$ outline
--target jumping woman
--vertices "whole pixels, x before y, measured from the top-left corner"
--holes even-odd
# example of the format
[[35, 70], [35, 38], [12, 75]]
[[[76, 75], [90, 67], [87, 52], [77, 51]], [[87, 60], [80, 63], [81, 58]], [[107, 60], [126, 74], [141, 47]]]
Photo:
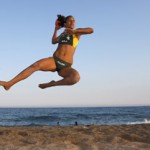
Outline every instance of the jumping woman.
[[[76, 48], [77, 45], [81, 35], [89, 34], [93, 33], [93, 29], [88, 27], [89, 28], [82, 28], [74, 29], [75, 25], [75, 20], [73, 16], [69, 16], [65, 17], [60, 15], [59, 14], [55, 24], [55, 28], [54, 33], [52, 39], [52, 44], [58, 44], [58, 46], [52, 57], [45, 58], [38, 61], [34, 63], [30, 66], [24, 70], [12, 79], [9, 81], [0, 81], [0, 86], [3, 86], [5, 90], [9, 90], [13, 85], [20, 81], [25, 79], [30, 76], [30, 75], [36, 71], [50, 71], [54, 72], [57, 71], [59, 76], [61, 76], [63, 79], [56, 81], [53, 80], [47, 83], [39, 84], [39, 87], [42, 89], [49, 87], [56, 86], [68, 85], [72, 85], [76, 83], [80, 80], [80, 76], [78, 72], [79, 71], [77, 71], [71, 67], [73, 63], [73, 58]], [[57, 31], [62, 28], [63, 26], [65, 29], [58, 37], [57, 35]]]

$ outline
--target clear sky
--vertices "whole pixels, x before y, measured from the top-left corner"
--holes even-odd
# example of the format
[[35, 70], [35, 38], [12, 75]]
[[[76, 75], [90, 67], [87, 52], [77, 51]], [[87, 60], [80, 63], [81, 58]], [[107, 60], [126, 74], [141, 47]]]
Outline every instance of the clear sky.
[[[150, 0], [127, 0], [123, 1], [119, 0], [81, 0], [72, 1], [68, 0], [61, 1], [57, 0], [53, 1], [49, 0], [0, 0], [0, 80], [9, 80], [34, 62], [42, 58], [52, 56], [57, 46], [51, 44], [51, 38], [53, 34], [56, 17], [57, 14], [68, 15], [73, 15], [76, 20], [76, 28], [83, 27], [90, 27], [94, 28], [94, 33], [89, 35], [82, 36], [75, 54], [73, 67], [79, 71], [81, 78], [80, 82], [72, 86], [54, 87], [43, 90], [37, 87], [39, 83], [48, 82], [51, 80], [56, 80], [61, 79], [56, 73], [48, 72], [36, 72], [27, 79], [13, 86], [9, 91], [6, 91], [0, 86], [0, 107], [33, 107], [70, 106], [101, 106], [150, 105], [150, 8]], [[63, 31], [62, 29], [59, 33]]]

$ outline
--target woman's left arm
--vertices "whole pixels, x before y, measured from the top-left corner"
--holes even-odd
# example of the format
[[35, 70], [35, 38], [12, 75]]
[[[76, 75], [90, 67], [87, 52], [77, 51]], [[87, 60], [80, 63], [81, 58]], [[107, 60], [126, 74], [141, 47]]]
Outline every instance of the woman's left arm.
[[79, 28], [74, 30], [75, 32], [75, 34], [83, 35], [86, 34], [90, 34], [94, 32], [93, 28], [87, 27], [89, 28]]
[[79, 35], [90, 34], [94, 32], [93, 28], [87, 27], [89, 28], [80, 28], [73, 30], [75, 29], [68, 29], [70, 28], [65, 29], [64, 33], [65, 32], [66, 32], [70, 34], [75, 34], [81, 36]]

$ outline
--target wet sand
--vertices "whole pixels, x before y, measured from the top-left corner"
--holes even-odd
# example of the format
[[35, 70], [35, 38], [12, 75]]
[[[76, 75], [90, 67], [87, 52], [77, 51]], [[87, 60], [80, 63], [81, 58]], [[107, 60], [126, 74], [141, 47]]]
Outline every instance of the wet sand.
[[50, 126], [40, 126], [8, 127], [0, 127], [0, 150], [150, 150], [150, 124], [144, 124], [142, 125], [121, 125], [101, 126], [97, 126], [93, 125], [89, 126], [71, 126], [67, 127], [55, 126], [56, 127]]

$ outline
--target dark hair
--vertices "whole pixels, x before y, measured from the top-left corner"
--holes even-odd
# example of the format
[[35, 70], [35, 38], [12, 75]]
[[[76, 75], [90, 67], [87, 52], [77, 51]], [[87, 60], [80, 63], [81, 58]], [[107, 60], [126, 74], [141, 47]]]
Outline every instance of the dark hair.
[[70, 15], [66, 17], [62, 15], [57, 15], [57, 20], [55, 21], [58, 21], [58, 25], [62, 27], [64, 27], [64, 22], [65, 24], [68, 19], [69, 18], [73, 16]]
[[70, 15], [66, 17], [65, 18], [65, 23], [70, 17], [74, 17]]

